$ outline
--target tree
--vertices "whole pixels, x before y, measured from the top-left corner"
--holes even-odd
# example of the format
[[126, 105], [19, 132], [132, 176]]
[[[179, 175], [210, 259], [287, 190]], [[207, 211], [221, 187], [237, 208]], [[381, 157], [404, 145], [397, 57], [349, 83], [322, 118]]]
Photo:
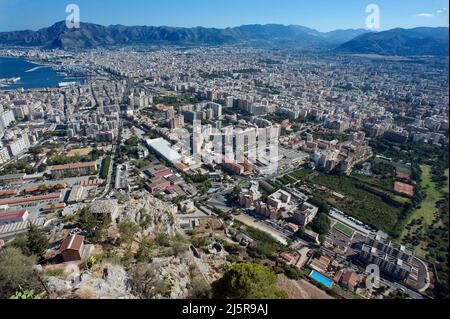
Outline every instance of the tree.
[[47, 170], [47, 166], [46, 164], [43, 164], [39, 165], [37, 169], [39, 173], [45, 172]]
[[326, 240], [326, 236], [324, 235], [320, 235], [319, 237], [319, 241], [322, 246], [325, 244]]
[[271, 243], [262, 241], [263, 242], [259, 242], [251, 248], [249, 252], [252, 257], [264, 259], [272, 257], [276, 252], [277, 247]]
[[238, 201], [240, 193], [242, 192], [242, 190], [240, 186], [235, 186], [232, 192], [232, 194], [231, 194], [234, 201]]
[[312, 224], [312, 229], [320, 235], [327, 235], [329, 232], [331, 228], [330, 220], [327, 214], [323, 213], [319, 213], [317, 217], [314, 220]]
[[319, 208], [319, 212], [322, 213], [329, 215], [330, 213], [330, 206], [324, 201], [320, 199], [316, 198], [310, 198], [308, 201], [313, 205], [317, 206]]
[[94, 231], [97, 226], [98, 222], [94, 214], [90, 213], [88, 209], [84, 208], [79, 212], [78, 217], [78, 223], [81, 228], [91, 233]]
[[89, 209], [90, 208], [84, 207], [86, 208], [81, 209], [77, 215], [78, 223], [79, 227], [85, 230], [89, 233], [89, 237], [93, 242], [97, 242], [101, 241], [104, 235], [105, 230], [111, 223], [111, 218], [109, 214], [92, 214]]
[[36, 263], [36, 258], [33, 256], [25, 256], [17, 247], [9, 247], [0, 251], [0, 299], [5, 299], [11, 297], [17, 292], [23, 290], [27, 290], [42, 291], [42, 286], [39, 281], [37, 274], [33, 267]]
[[261, 265], [252, 263], [233, 264], [228, 271], [226, 271], [223, 277], [212, 284], [212, 294], [214, 299], [285, 299], [289, 297], [286, 292], [277, 288], [275, 284], [276, 280], [276, 275], [267, 268]]
[[27, 243], [28, 243], [28, 238], [26, 234], [19, 234], [14, 240], [12, 244], [12, 246], [17, 248], [21, 250], [21, 251], [24, 255], [29, 256], [31, 255], [29, 251]]
[[295, 234], [297, 238], [303, 238], [304, 234], [305, 234], [305, 230], [304, 227], [300, 227], [296, 233], [297, 234]]
[[140, 230], [140, 227], [135, 223], [129, 220], [124, 220], [126, 221], [122, 221], [119, 225], [119, 228], [121, 241], [127, 245], [127, 246], [131, 246], [136, 235]]
[[31, 223], [30, 222], [27, 239], [27, 243], [28, 253], [40, 257], [42, 257], [45, 253], [48, 247], [48, 240], [44, 232], [41, 230], [36, 226]]

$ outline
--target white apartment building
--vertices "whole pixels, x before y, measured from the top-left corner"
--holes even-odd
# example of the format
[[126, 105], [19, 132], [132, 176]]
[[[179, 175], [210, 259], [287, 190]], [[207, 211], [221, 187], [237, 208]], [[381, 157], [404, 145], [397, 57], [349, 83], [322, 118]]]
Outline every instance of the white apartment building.
[[7, 110], [0, 113], [0, 121], [4, 128], [6, 129], [9, 125], [15, 121], [15, 119], [14, 112], [11, 110]]
[[10, 156], [13, 157], [18, 155], [27, 150], [30, 146], [30, 142], [28, 136], [24, 134], [12, 141], [7, 144]]
[[7, 162], [11, 158], [9, 153], [8, 148], [2, 147], [0, 147], [0, 164], [3, 164]]

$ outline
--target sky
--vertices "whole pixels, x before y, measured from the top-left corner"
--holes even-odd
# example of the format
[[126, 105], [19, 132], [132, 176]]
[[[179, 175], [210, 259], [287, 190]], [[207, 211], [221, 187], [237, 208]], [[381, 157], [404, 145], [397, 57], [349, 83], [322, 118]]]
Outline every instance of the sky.
[[448, 0], [67, 0], [0, 0], [0, 32], [29, 29], [34, 30], [49, 26], [58, 21], [65, 20], [68, 15], [65, 11], [67, 4], [77, 4], [80, 9], [81, 21], [108, 25], [112, 24], [190, 27], [198, 26], [223, 28], [249, 24], [268, 24], [268, 23], [301, 25], [323, 31], [353, 28], [366, 28], [366, 6], [373, 3], [380, 7], [380, 23], [381, 31], [398, 27], [409, 28], [420, 26], [448, 26]]

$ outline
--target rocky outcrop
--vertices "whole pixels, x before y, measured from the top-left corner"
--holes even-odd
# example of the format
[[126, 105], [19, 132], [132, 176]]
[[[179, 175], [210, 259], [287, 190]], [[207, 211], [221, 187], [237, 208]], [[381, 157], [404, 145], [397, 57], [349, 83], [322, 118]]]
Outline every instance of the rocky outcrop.
[[178, 211], [177, 206], [165, 203], [152, 196], [146, 194], [141, 196], [137, 199], [133, 198], [121, 205], [121, 215], [120, 220], [131, 220], [137, 223], [143, 228], [143, 235], [148, 236], [155, 233], [156, 230], [173, 236], [179, 231], [179, 223], [176, 216]]
[[129, 278], [127, 273], [123, 267], [115, 265], [105, 265], [103, 268], [103, 273], [84, 272], [76, 276], [72, 276], [69, 278], [48, 277], [46, 284], [51, 294], [58, 296], [58, 298], [67, 299], [75, 298], [84, 299], [136, 299], [131, 293], [131, 290], [129, 284]]

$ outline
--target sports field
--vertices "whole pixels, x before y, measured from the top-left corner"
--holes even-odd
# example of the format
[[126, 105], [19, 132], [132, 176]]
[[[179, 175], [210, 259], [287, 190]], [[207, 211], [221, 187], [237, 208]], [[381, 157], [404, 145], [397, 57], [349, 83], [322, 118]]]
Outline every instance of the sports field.
[[338, 222], [334, 227], [335, 229], [346, 236], [350, 238], [352, 238], [354, 234], [354, 231], [350, 228], [347, 226], [343, 224]]

